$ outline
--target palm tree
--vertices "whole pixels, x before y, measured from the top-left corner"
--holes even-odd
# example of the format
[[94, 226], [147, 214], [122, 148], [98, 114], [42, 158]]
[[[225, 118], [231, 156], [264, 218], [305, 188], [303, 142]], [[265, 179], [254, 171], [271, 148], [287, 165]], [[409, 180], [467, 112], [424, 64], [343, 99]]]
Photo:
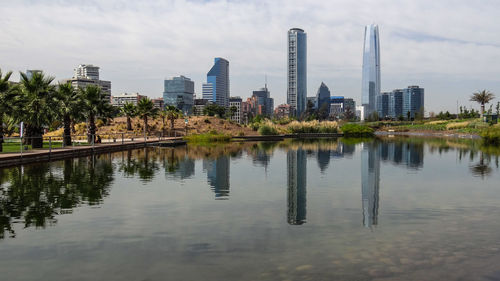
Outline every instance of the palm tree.
[[134, 104], [130, 103], [127, 102], [122, 108], [121, 110], [124, 115], [126, 116], [127, 120], [127, 129], [128, 131], [132, 130], [132, 127], [131, 118], [135, 117], [137, 113], [137, 108]]
[[165, 121], [167, 116], [167, 112], [165, 108], [163, 108], [159, 113], [159, 115], [162, 120], [162, 134], [164, 134], [165, 126]]
[[153, 118], [157, 116], [158, 114], [159, 109], [154, 107], [154, 104], [152, 100], [146, 97], [139, 100], [137, 107], [137, 114], [144, 122], [144, 133], [146, 136], [148, 129], [148, 119], [149, 117]]
[[70, 82], [63, 84], [59, 84], [55, 97], [57, 106], [58, 114], [61, 119], [62, 117], [64, 130], [63, 137], [63, 146], [69, 146], [72, 144], [71, 133], [71, 127], [72, 121], [79, 119], [81, 116], [81, 110], [83, 106], [83, 102], [78, 92], [73, 87]]
[[14, 115], [17, 121], [23, 121], [26, 125], [26, 136], [31, 137], [26, 143], [31, 142], [32, 148], [43, 148], [43, 128], [48, 125], [54, 120], [57, 106], [56, 107], [54, 96], [55, 88], [51, 83], [54, 79], [53, 77], [47, 76], [42, 72], [34, 72], [30, 78], [24, 73], [20, 72], [21, 80], [21, 94], [19, 102], [14, 111]]
[[182, 115], [182, 114], [178, 108], [174, 106], [170, 105], [171, 106], [167, 106], [165, 112], [166, 110], [166, 116], [167, 120], [170, 120], [170, 129], [173, 130], [174, 128], [174, 124], [176, 119], [180, 118]]
[[475, 93], [470, 97], [470, 101], [474, 101], [479, 103], [481, 106], [481, 117], [483, 117], [485, 109], [485, 104], [488, 103], [495, 98], [494, 94], [486, 90], [482, 90]]
[[83, 112], [88, 122], [88, 127], [87, 140], [90, 144], [95, 138], [96, 132], [96, 128], [95, 121], [96, 117], [100, 117], [107, 116], [113, 112], [113, 109], [109, 101], [108, 97], [104, 94], [99, 86], [95, 85], [89, 85], [84, 88], [80, 88], [79, 90], [81, 98], [83, 101]]
[[10, 103], [12, 91], [10, 90], [12, 89], [9, 80], [12, 73], [11, 71], [7, 72], [2, 78], [2, 73], [0, 68], [0, 152], [2, 152], [3, 136], [4, 131], [3, 126], [3, 122], [4, 114], [9, 112], [11, 108], [11, 104]]

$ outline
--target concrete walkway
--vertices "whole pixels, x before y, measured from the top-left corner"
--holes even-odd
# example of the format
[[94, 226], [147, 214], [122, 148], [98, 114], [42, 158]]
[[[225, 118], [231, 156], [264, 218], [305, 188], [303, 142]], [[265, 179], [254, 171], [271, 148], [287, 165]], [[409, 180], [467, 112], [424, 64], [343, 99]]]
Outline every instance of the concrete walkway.
[[[159, 143], [160, 139], [158, 138], [152, 138], [145, 141], [143, 137], [140, 139], [133, 139], [135, 141], [106, 143], [94, 144], [94, 146], [88, 145], [78, 145], [62, 148], [55, 148], [51, 150], [47, 149], [38, 149], [26, 151], [22, 153], [0, 153], [0, 167], [1, 167], [45, 161], [56, 160], [71, 157], [76, 157], [89, 155], [97, 153], [105, 153], [119, 151], [147, 146], [149, 144]], [[183, 137], [171, 137], [167, 138], [161, 138], [161, 141], [172, 140], [179, 140]]]

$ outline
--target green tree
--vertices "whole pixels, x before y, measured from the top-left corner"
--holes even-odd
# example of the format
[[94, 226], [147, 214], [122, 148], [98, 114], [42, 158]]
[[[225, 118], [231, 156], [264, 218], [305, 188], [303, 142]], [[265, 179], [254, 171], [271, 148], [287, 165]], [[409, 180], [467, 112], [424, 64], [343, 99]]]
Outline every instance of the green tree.
[[205, 107], [203, 111], [203, 112], [205, 115], [212, 116], [218, 115], [220, 118], [224, 118], [226, 111], [226, 109], [222, 106], [220, 106], [216, 104], [210, 104], [206, 106]]
[[148, 118], [154, 118], [158, 115], [159, 109], [154, 107], [154, 104], [152, 100], [146, 97], [139, 100], [137, 107], [137, 114], [144, 122], [144, 131], [145, 135], [147, 134], [148, 130]]
[[232, 118], [234, 115], [238, 110], [238, 109], [237, 107], [233, 105], [233, 107], [232, 105], [229, 109], [230, 118]]
[[9, 114], [12, 108], [11, 107], [12, 93], [13, 93], [12, 88], [9, 81], [12, 72], [8, 72], [3, 76], [0, 68], [0, 152], [2, 152], [3, 139], [4, 135], [4, 126], [3, 128], [4, 118], [5, 114]]
[[51, 83], [55, 78], [47, 76], [42, 72], [34, 72], [30, 78], [24, 73], [20, 72], [21, 78], [20, 84], [21, 86], [21, 94], [19, 102], [15, 109], [15, 116], [17, 121], [23, 121], [25, 124], [26, 132], [26, 136], [30, 138], [24, 143], [30, 143], [31, 141], [32, 148], [42, 148], [43, 144], [43, 128], [49, 126], [56, 116], [57, 112], [57, 106], [54, 99], [55, 93], [55, 87]]
[[69, 146], [72, 144], [71, 131], [71, 125], [74, 120], [81, 119], [82, 115], [82, 111], [83, 103], [78, 92], [73, 87], [70, 82], [64, 84], [60, 84], [56, 92], [55, 97], [58, 112], [58, 117], [62, 118], [64, 131], [63, 136], [63, 146]]
[[80, 95], [83, 101], [83, 108], [82, 112], [87, 120], [88, 124], [87, 140], [90, 144], [95, 139], [96, 135], [96, 124], [95, 122], [97, 117], [106, 117], [112, 115], [113, 109], [109, 101], [109, 98], [104, 94], [99, 86], [95, 85], [89, 85], [84, 88], [79, 88]]
[[126, 116], [127, 124], [127, 130], [131, 132], [132, 128], [131, 118], [135, 117], [137, 114], [137, 108], [134, 104], [130, 103], [127, 102], [121, 109], [122, 113]]
[[166, 119], [170, 121], [170, 128], [171, 130], [174, 129], [175, 120], [181, 117], [182, 115], [182, 114], [179, 109], [174, 106], [168, 105], [170, 106], [167, 106], [165, 111], [166, 113]]
[[481, 115], [479, 116], [483, 117], [485, 109], [485, 105], [495, 98], [494, 94], [486, 90], [482, 90], [475, 93], [470, 97], [470, 101], [474, 101], [480, 104], [481, 106]]

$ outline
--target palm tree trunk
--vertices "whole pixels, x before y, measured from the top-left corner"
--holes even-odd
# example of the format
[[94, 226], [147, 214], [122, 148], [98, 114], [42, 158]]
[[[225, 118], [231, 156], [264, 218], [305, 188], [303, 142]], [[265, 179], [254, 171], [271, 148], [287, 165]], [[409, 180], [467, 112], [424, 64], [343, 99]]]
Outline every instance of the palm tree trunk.
[[131, 119], [130, 116], [127, 116], [127, 131], [131, 131], [132, 129]]
[[43, 128], [42, 128], [36, 127], [38, 128], [31, 128], [31, 144], [33, 149], [38, 148], [43, 148]]
[[146, 116], [144, 116], [144, 133], [146, 137], [148, 130], [148, 117]]
[[483, 102], [481, 105], [481, 118], [483, 118], [485, 109], [485, 105]]
[[69, 115], [67, 113], [64, 117], [63, 123], [64, 123], [63, 143], [64, 146], [71, 146], [72, 142], [71, 133], [71, 119]]
[[95, 124], [95, 117], [92, 113], [89, 117], [89, 126], [88, 130], [87, 141], [89, 144], [92, 143], [93, 140], [95, 140], [96, 127]]
[[4, 138], [3, 133], [3, 113], [0, 113], [0, 152], [4, 151], [3, 150], [3, 141], [4, 143], [3, 136]]

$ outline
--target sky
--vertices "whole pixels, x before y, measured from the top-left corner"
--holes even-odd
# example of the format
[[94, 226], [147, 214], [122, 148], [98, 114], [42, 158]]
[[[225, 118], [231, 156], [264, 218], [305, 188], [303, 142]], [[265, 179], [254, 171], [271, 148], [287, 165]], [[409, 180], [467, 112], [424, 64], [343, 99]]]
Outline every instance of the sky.
[[199, 0], [146, 0], [138, 1], [94, 0], [0, 0], [0, 67], [4, 73], [11, 70], [16, 73], [11, 80], [18, 81], [18, 72], [30, 69], [41, 69], [58, 80], [70, 78], [77, 64], [93, 64], [99, 66], [101, 79], [112, 81], [112, 94], [136, 92], [152, 97], [162, 97], [163, 79], [184, 74], [195, 82], [195, 92], [201, 96], [201, 88], [216, 56], [226, 58], [230, 63], [230, 86], [231, 96], [249, 97], [253, 91], [264, 86], [266, 74], [269, 89], [276, 105], [286, 103], [287, 30], [296, 27], [304, 29], [307, 34], [308, 96], [314, 96], [323, 81], [334, 95], [342, 95], [360, 102], [362, 55], [364, 26], [372, 23], [379, 24], [381, 56], [381, 88], [383, 92], [416, 84], [425, 89], [426, 112], [446, 110], [455, 113], [457, 104], [479, 108], [469, 100], [470, 94], [485, 88], [498, 96], [494, 103], [500, 101], [500, 37], [498, 31], [500, 24], [500, 1], [494, 0], [408, 0], [404, 1], [382, 0], [330, 1], [288, 0], [260, 1], [226, 0], [203, 1]]

